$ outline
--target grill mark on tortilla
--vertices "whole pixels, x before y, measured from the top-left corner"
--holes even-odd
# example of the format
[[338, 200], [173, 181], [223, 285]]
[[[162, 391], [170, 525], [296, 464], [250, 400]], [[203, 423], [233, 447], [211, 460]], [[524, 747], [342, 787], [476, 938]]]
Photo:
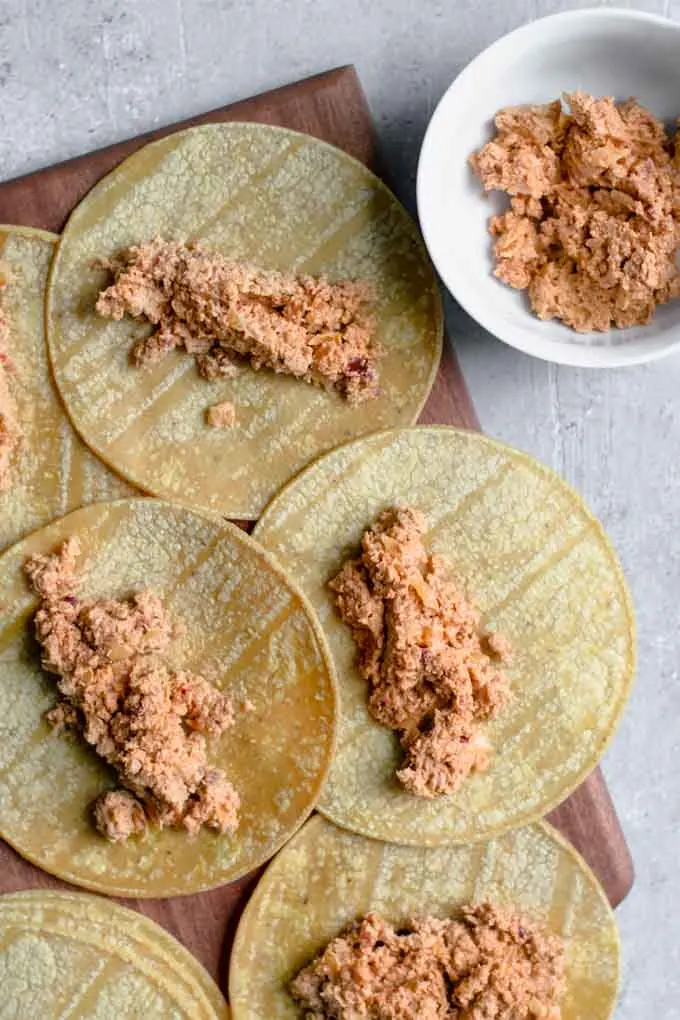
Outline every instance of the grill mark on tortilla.
[[249, 192], [264, 183], [276, 174], [306, 143], [303, 137], [289, 143], [286, 147], [276, 154], [262, 167], [253, 173], [246, 183], [230, 195], [229, 199], [218, 208], [213, 215], [199, 224], [197, 229], [186, 239], [188, 243], [197, 242], [207, 234], [213, 226], [223, 220], [225, 213], [232, 209], [237, 203], [242, 202]]
[[513, 605], [537, 583], [541, 580], [561, 562], [567, 558], [575, 549], [591, 535], [591, 529], [586, 526], [555, 551], [539, 566], [525, 575], [519, 583], [510, 590], [504, 598], [497, 603], [486, 608], [486, 614], [490, 617], [497, 616], [509, 607]]
[[[96, 999], [104, 989], [109, 980], [113, 980], [115, 972], [118, 968], [115, 965], [113, 960], [104, 959], [95, 964], [95, 969], [88, 978], [85, 986], [78, 989], [76, 993], [58, 1014], [57, 1020], [69, 1020], [77, 1016], [77, 1011], [94, 1006]], [[87, 1014], [80, 1013], [81, 1017]]]

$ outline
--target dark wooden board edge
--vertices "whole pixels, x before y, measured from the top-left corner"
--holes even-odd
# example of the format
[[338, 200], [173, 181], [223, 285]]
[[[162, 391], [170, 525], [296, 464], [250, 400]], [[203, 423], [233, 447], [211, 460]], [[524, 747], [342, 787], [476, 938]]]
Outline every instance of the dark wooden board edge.
[[[631, 891], [635, 878], [634, 863], [610, 794], [599, 765], [570, 796], [547, 816], [548, 821], [555, 825], [581, 854], [601, 883], [612, 906], [617, 907]], [[599, 837], [593, 839], [595, 831]]]
[[[146, 142], [186, 127], [206, 123], [255, 120], [306, 132], [338, 146], [373, 168], [378, 166], [375, 135], [366, 99], [353, 66], [347, 66], [137, 137], [57, 165], [0, 184], [0, 223], [37, 227], [59, 232], [73, 207], [101, 177]], [[629, 893], [634, 877], [632, 860], [599, 767], [549, 818], [582, 854], [596, 873], [614, 907]], [[237, 915], [261, 873], [260, 869], [238, 882], [188, 898], [121, 901], [149, 915], [187, 944], [226, 990], [226, 963], [234, 926], [233, 917]], [[451, 343], [447, 339], [439, 375], [419, 422], [424, 423], [450, 423], [477, 430], [480, 426]], [[63, 888], [66, 884], [25, 862], [7, 844], [0, 844], [0, 883], [5, 892], [29, 887]], [[218, 949], [203, 937], [210, 924], [217, 926], [229, 913], [233, 919], [223, 928], [224, 942]]]
[[188, 127], [228, 121], [253, 121], [286, 127], [311, 134], [348, 152], [369, 167], [375, 160], [375, 143], [371, 119], [365, 95], [353, 66], [347, 65], [242, 101], [166, 126], [0, 184], [0, 223], [34, 227], [60, 233], [71, 211], [97, 181], [143, 145]]

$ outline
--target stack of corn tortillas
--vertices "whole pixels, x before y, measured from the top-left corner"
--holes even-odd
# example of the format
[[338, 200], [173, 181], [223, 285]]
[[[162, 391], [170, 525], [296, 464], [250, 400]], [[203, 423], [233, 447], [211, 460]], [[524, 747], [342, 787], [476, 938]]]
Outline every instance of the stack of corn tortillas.
[[[97, 185], [74, 212], [61, 237], [9, 226], [0, 235], [9, 385], [23, 430], [0, 499], [0, 835], [31, 863], [75, 885], [109, 896], [168, 897], [208, 890], [241, 877], [279, 852], [245, 910], [231, 958], [229, 989], [234, 1020], [270, 1020], [301, 1015], [286, 988], [292, 976], [350, 922], [373, 909], [396, 921], [418, 913], [446, 917], [462, 904], [488, 898], [530, 912], [566, 940], [567, 989], [561, 1007], [563, 1020], [605, 1020], [613, 1011], [618, 985], [618, 942], [613, 914], [587, 865], [540, 817], [566, 798], [597, 764], [621, 717], [634, 672], [634, 622], [630, 599], [617, 557], [597, 521], [561, 479], [528, 457], [476, 434], [447, 427], [413, 427], [433, 384], [441, 349], [441, 312], [435, 279], [413, 223], [382, 183], [347, 155], [303, 135], [259, 125], [219, 125], [184, 131], [140, 150]], [[86, 806], [113, 783], [111, 770], [78, 739], [52, 733], [43, 716], [55, 701], [55, 679], [42, 669], [31, 623], [37, 604], [22, 570], [29, 555], [53, 552], [70, 536], [80, 539], [84, 597], [119, 598], [151, 588], [186, 625], [172, 655], [231, 695], [238, 712], [235, 728], [208, 745], [212, 762], [224, 766], [241, 796], [242, 821], [234, 835], [151, 830], [142, 838], [111, 844], [94, 830]], [[398, 739], [371, 718], [350, 632], [337, 615], [327, 584], [383, 510], [404, 505], [420, 510], [428, 520], [427, 547], [444, 559], [488, 626], [509, 637], [516, 655], [509, 671], [516, 698], [489, 728], [495, 753], [489, 770], [469, 778], [457, 793], [426, 801], [397, 784]], [[375, 291], [376, 334], [383, 349], [380, 397], [357, 408], [300, 380], [242, 367], [234, 378], [200, 380], [190, 360], [174, 354], [146, 372], [129, 364], [130, 346], [147, 328], [129, 317], [112, 323], [93, 310], [106, 276], [95, 263], [157, 236], [195, 243], [268, 269], [370, 281]], [[35, 892], [0, 897], [0, 1017], [227, 1017], [223, 995], [187, 950], [142, 915], [87, 894]], [[220, 400], [238, 406], [237, 428], [210, 430], [202, 409]], [[226, 520], [259, 518], [252, 539]]]
[[1, 1018], [87, 1017], [92, 1018], [171, 1018], [181, 1020], [227, 1020], [229, 1013], [220, 990], [193, 956], [160, 927], [137, 912], [86, 894], [34, 890], [0, 897], [0, 972], [2, 976]]

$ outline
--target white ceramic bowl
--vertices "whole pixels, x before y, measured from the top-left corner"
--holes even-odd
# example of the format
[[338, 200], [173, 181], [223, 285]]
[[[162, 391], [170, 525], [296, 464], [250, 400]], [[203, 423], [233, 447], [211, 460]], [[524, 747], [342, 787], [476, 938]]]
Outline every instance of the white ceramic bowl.
[[546, 102], [579, 88], [597, 96], [614, 95], [618, 100], [633, 96], [670, 126], [680, 114], [680, 25], [663, 18], [625, 10], [589, 9], [555, 15], [532, 22], [498, 40], [470, 63], [455, 80], [437, 106], [424, 139], [418, 167], [417, 194], [420, 223], [429, 252], [447, 288], [468, 313], [495, 336], [518, 349], [544, 359], [568, 365], [608, 367], [653, 360], [680, 348], [680, 298], [659, 308], [651, 325], [608, 333], [578, 334], [556, 321], [541, 322], [531, 311], [526, 296], [501, 283], [493, 275], [491, 240], [486, 229], [489, 216], [507, 207], [507, 197], [495, 192], [485, 199], [479, 182], [468, 165], [468, 157], [493, 135], [493, 116], [503, 106]]

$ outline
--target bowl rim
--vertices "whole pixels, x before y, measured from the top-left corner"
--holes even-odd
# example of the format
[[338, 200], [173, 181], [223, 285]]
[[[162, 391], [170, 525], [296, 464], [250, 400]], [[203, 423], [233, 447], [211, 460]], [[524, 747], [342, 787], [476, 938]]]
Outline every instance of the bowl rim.
[[494, 314], [488, 316], [483, 302], [468, 301], [467, 296], [459, 294], [455, 282], [438, 259], [430, 228], [430, 218], [424, 214], [426, 178], [429, 173], [429, 152], [444, 115], [442, 111], [454, 95], [487, 64], [519, 41], [540, 33], [546, 29], [553, 31], [566, 23], [591, 22], [628, 22], [657, 26], [680, 35], [680, 22], [661, 14], [618, 7], [589, 7], [555, 13], [526, 22], [495, 40], [473, 57], [456, 76], [440, 97], [427, 125], [419, 154], [416, 179], [416, 199], [420, 228], [428, 251], [438, 273], [448, 292], [470, 317], [497, 339], [524, 353], [552, 363], [585, 368], [606, 368], [629, 366], [656, 361], [680, 350], [680, 327], [676, 336], [657, 349], [648, 351], [640, 350], [638, 343], [630, 350], [625, 344], [608, 346], [571, 344], [527, 336], [521, 327], [508, 326], [500, 329]]

